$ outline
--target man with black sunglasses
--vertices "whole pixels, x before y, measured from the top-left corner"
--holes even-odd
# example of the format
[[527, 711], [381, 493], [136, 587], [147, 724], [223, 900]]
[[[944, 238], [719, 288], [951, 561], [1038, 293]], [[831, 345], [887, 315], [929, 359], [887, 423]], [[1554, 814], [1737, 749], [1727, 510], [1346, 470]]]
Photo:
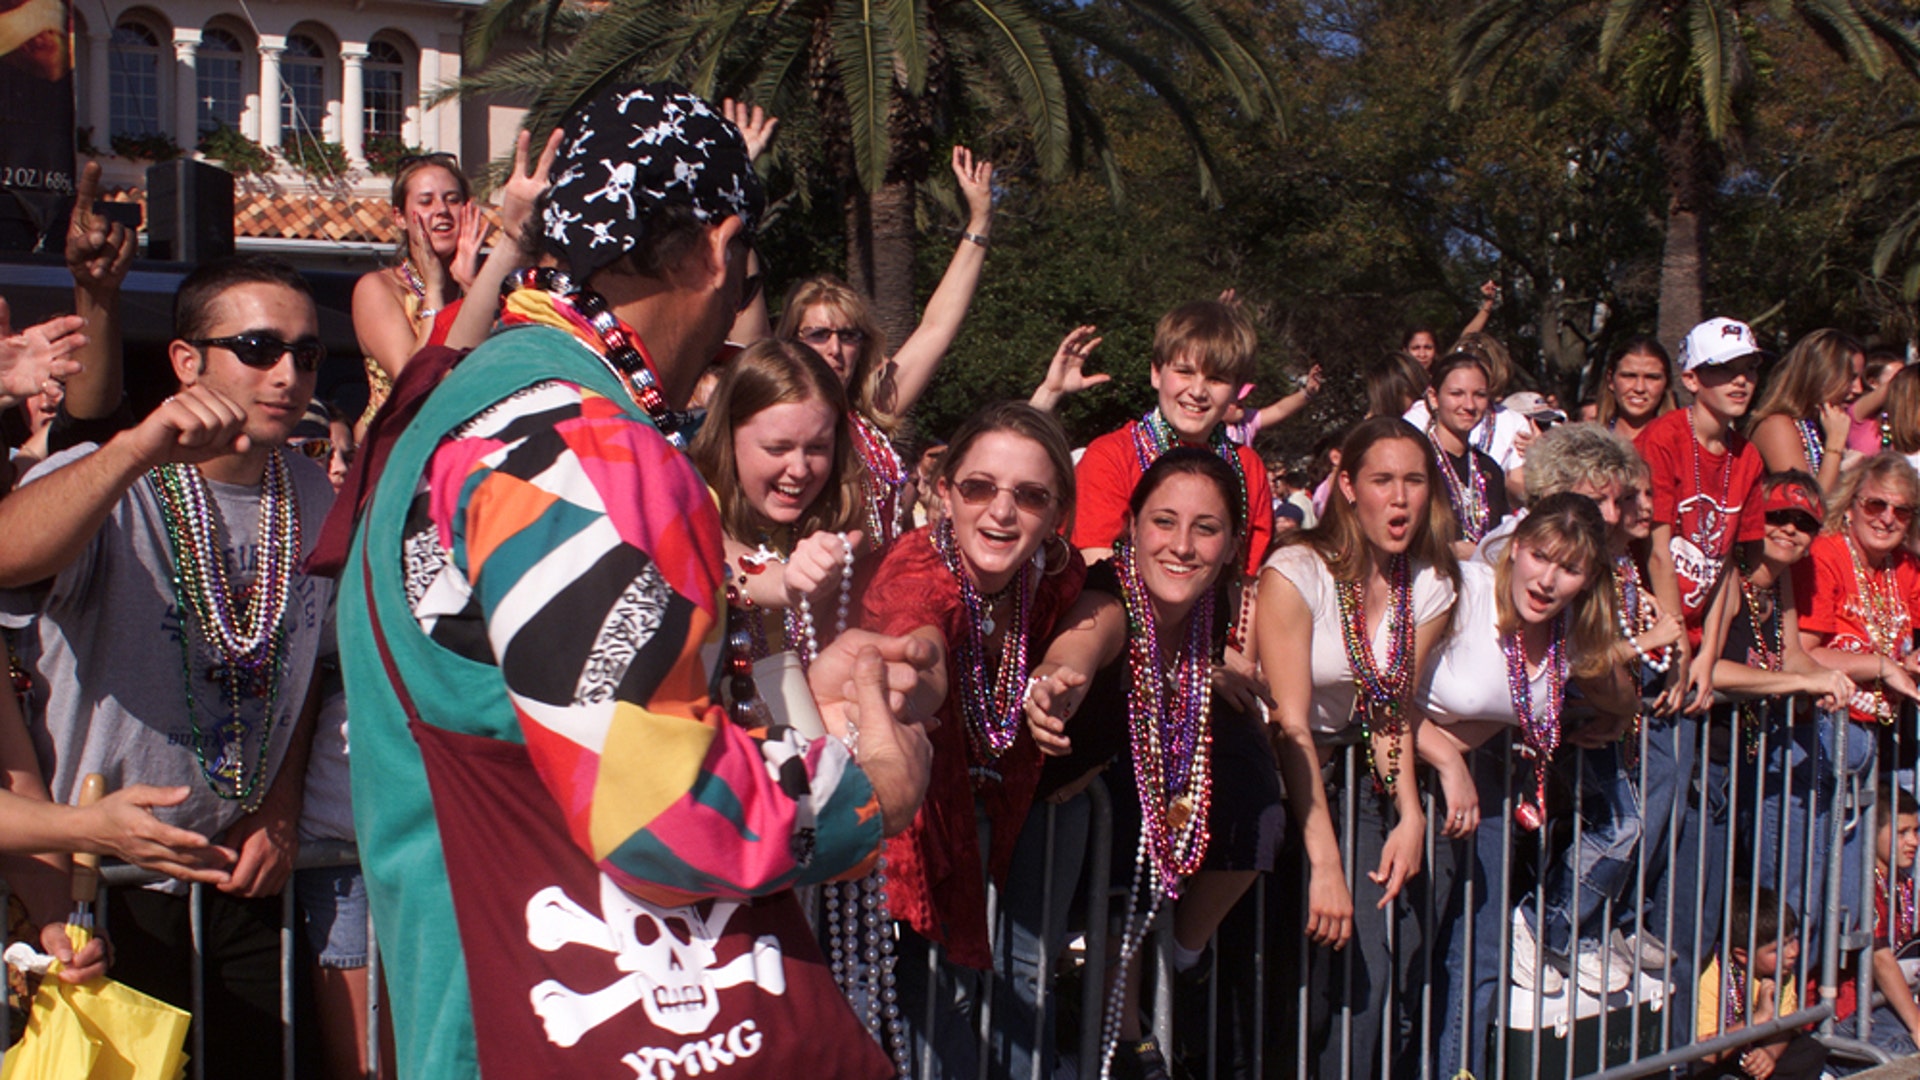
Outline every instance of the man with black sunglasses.
[[192, 949], [185, 881], [205, 881], [205, 1010], [207, 1062], [212, 1075], [273, 1075], [279, 1072], [279, 894], [292, 868], [312, 719], [314, 674], [322, 654], [331, 651], [331, 583], [297, 568], [333, 499], [324, 470], [283, 446], [311, 398], [320, 351], [315, 306], [300, 275], [277, 260], [242, 257], [207, 264], [187, 276], [175, 298], [175, 337], [167, 351], [180, 388], [139, 424], [101, 444], [86, 443], [44, 461], [0, 507], [0, 613], [33, 621], [28, 649], [45, 705], [32, 730], [55, 799], [71, 801], [83, 775], [99, 771], [115, 789], [142, 782], [175, 792], [158, 816], [214, 840], [159, 887], [113, 890], [108, 901], [120, 980], [183, 1007], [191, 1005]]

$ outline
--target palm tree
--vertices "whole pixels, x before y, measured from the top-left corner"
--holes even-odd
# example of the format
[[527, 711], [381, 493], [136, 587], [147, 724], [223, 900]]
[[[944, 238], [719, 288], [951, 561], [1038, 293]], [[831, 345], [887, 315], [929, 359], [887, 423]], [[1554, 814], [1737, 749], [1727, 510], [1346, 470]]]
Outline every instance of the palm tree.
[[1892, 63], [1920, 74], [1920, 40], [1894, 6], [1877, 0], [1531, 0], [1481, 0], [1456, 28], [1453, 39], [1453, 102], [1460, 104], [1478, 81], [1537, 41], [1542, 47], [1528, 51], [1544, 63], [1543, 85], [1552, 86], [1558, 72], [1591, 56], [1655, 134], [1666, 176], [1666, 221], [1657, 336], [1672, 347], [1703, 315], [1706, 234], [1712, 197], [1723, 173], [1726, 150], [1739, 133], [1743, 108], [1755, 89], [1754, 46], [1763, 30], [1812, 32], [1845, 60], [1877, 82]]
[[[1160, 45], [1175, 47], [1213, 72], [1240, 113], [1252, 120], [1277, 113], [1277, 92], [1262, 63], [1209, 0], [943, 0], [614, 0], [586, 9], [561, 6], [566, 0], [490, 0], [468, 29], [468, 53], [477, 70], [457, 84], [461, 95], [502, 95], [532, 102], [526, 125], [540, 132], [610, 81], [675, 79], [703, 96], [743, 95], [786, 118], [810, 111], [822, 134], [829, 174], [845, 198], [847, 276], [875, 300], [876, 314], [891, 341], [903, 341], [915, 324], [913, 283], [916, 193], [938, 160], [936, 136], [963, 109], [982, 107], [1021, 133], [1042, 178], [1054, 179], [1090, 159], [1118, 193], [1120, 176], [1100, 118], [1090, 106], [1086, 82], [1094, 65], [1128, 70], [1177, 118], [1193, 144], [1202, 196], [1218, 201], [1212, 159], [1190, 100]], [[540, 48], [492, 56], [504, 31], [544, 15]]]

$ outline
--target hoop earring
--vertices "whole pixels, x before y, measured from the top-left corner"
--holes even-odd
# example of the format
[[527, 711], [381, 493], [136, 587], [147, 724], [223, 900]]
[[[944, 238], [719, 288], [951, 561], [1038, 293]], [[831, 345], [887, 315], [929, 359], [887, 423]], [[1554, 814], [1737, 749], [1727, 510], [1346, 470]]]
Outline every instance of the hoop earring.
[[[1059, 533], [1053, 533], [1042, 545], [1039, 551], [1043, 558], [1042, 571], [1045, 576], [1053, 576], [1065, 571], [1072, 561], [1074, 549]], [[1055, 549], [1049, 546], [1057, 544], [1058, 557], [1056, 566]]]

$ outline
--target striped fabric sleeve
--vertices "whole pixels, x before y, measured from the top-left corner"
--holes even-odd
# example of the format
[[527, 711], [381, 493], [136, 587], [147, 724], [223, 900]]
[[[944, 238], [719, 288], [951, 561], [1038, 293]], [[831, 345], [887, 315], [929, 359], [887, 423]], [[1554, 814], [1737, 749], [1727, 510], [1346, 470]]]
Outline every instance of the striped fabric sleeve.
[[547, 383], [508, 398], [461, 427], [437, 448], [424, 477], [430, 522], [446, 557], [439, 574], [460, 579], [460, 589], [435, 585], [424, 595], [465, 595], [462, 607], [481, 624], [535, 767], [565, 816], [570, 834], [604, 872], [632, 892], [662, 904], [761, 895], [840, 874], [871, 856], [880, 841], [880, 813], [870, 785], [839, 740], [769, 739], [734, 724], [709, 700], [700, 651], [724, 630], [722, 535], [716, 510], [698, 473], [656, 430], [621, 413], [611, 402], [574, 384]]

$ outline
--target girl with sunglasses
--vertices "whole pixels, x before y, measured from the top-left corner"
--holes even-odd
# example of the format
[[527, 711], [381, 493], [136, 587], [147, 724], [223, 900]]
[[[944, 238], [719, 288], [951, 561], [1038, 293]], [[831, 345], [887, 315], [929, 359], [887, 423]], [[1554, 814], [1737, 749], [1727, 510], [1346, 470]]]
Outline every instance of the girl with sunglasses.
[[[1229, 584], [1246, 534], [1236, 472], [1208, 448], [1178, 447], [1155, 460], [1132, 491], [1124, 536], [1110, 558], [1090, 569], [1086, 589], [1035, 673], [1026, 711], [1031, 733], [1048, 759], [1039, 784], [1042, 798], [1062, 802], [1075, 797], [1104, 768], [1114, 814], [1113, 867], [1135, 867], [1117, 963], [1110, 967], [1105, 1052], [1149, 1060], [1160, 1049], [1142, 1041], [1138, 1008], [1140, 944], [1154, 911], [1174, 899], [1175, 970], [1193, 969], [1222, 919], [1262, 871], [1271, 869], [1281, 823], [1279, 780], [1260, 712], [1248, 713], [1212, 691], [1212, 657], [1224, 648]], [[1054, 893], [1072, 892], [1085, 835], [1071, 832], [1055, 844], [1067, 864]], [[1046, 935], [1057, 946], [1064, 933]]]
[[952, 168], [970, 217], [959, 244], [917, 327], [889, 357], [886, 340], [865, 297], [846, 283], [827, 276], [801, 281], [789, 292], [775, 337], [807, 345], [824, 359], [846, 389], [852, 406], [849, 417], [860, 458], [866, 466], [867, 531], [875, 548], [884, 549], [896, 539], [910, 519], [911, 508], [899, 498], [909, 473], [889, 441], [928, 385], [962, 325], [984, 266], [993, 215], [992, 164], [958, 145], [953, 149]]
[[[1255, 640], [1273, 698], [1280, 766], [1308, 864], [1306, 928], [1313, 1046], [1321, 1048], [1317, 1075], [1341, 1075], [1347, 1053], [1359, 1073], [1389, 1075], [1401, 1040], [1382, 1031], [1395, 957], [1415, 954], [1421, 942], [1421, 928], [1400, 893], [1420, 869], [1427, 828], [1414, 769], [1414, 691], [1427, 659], [1445, 631], [1460, 575], [1446, 542], [1449, 515], [1432, 446], [1421, 431], [1397, 417], [1363, 420], [1345, 437], [1326, 514], [1315, 528], [1293, 536], [1267, 560], [1260, 577]], [[1336, 759], [1342, 746], [1358, 754], [1351, 777]], [[1338, 1033], [1331, 1028], [1343, 1008], [1351, 1009], [1351, 1026]], [[1361, 951], [1356, 963], [1335, 953], [1351, 943]], [[1353, 846], [1354, 864], [1348, 868], [1342, 857], [1342, 837]], [[1332, 811], [1348, 794], [1354, 814]], [[1389, 923], [1398, 949], [1389, 951]]]
[[1769, 474], [1798, 469], [1813, 475], [1824, 490], [1833, 490], [1840, 480], [1842, 462], [1852, 424], [1849, 408], [1863, 393], [1864, 348], [1851, 337], [1833, 328], [1811, 331], [1794, 344], [1773, 374], [1748, 424], [1748, 437], [1759, 451]]
[[[1611, 658], [1615, 629], [1608, 602], [1608, 528], [1593, 499], [1564, 491], [1537, 500], [1492, 562], [1474, 561], [1461, 566], [1462, 586], [1451, 629], [1418, 698], [1425, 718], [1417, 738], [1421, 757], [1439, 773], [1445, 810], [1441, 836], [1468, 844], [1437, 843], [1432, 890], [1446, 908], [1434, 957], [1444, 956], [1440, 1064], [1445, 1075], [1461, 1069], [1487, 1075], [1481, 1052], [1500, 1008], [1496, 995], [1512, 909], [1502, 887], [1502, 868], [1519, 837], [1544, 825], [1546, 777], [1563, 742], [1595, 743], [1576, 765], [1592, 793], [1604, 793], [1606, 806], [1592, 808], [1588, 832], [1604, 834], [1615, 862], [1622, 868], [1639, 836], [1637, 802], [1618, 763], [1617, 739], [1593, 738], [1611, 727], [1604, 716], [1579, 725], [1562, 721], [1567, 689], [1577, 680], [1589, 700], [1630, 708], [1630, 695]], [[1580, 970], [1585, 983], [1604, 979], [1605, 950], [1592, 941], [1598, 919], [1581, 926], [1588, 886], [1571, 854], [1546, 866], [1544, 904], [1525, 903], [1513, 921], [1512, 979], [1522, 989], [1557, 993], [1561, 970]], [[1556, 972], [1541, 972], [1539, 911], [1543, 910]], [[1458, 878], [1471, 880], [1474, 906], [1468, 911]]]
[[[909, 829], [887, 842], [885, 898], [900, 925], [898, 973], [901, 1020], [911, 1034], [915, 1061], [923, 1049], [928, 1002], [938, 1001], [935, 1075], [972, 1077], [978, 1069], [974, 1027], [966, 1011], [979, 1002], [990, 960], [985, 883], [989, 875], [1004, 887], [1040, 773], [1041, 755], [1024, 721], [1029, 675], [1057, 624], [1078, 597], [1086, 567], [1058, 535], [1074, 511], [1074, 478], [1069, 448], [1058, 421], [1022, 402], [988, 406], [960, 426], [942, 459], [935, 488], [944, 506], [939, 523], [904, 535], [890, 548], [864, 594], [861, 626], [880, 633], [919, 636], [937, 645], [944, 660], [914, 692], [915, 705], [935, 715], [933, 769], [925, 802]], [[929, 985], [929, 951], [942, 950]]]

